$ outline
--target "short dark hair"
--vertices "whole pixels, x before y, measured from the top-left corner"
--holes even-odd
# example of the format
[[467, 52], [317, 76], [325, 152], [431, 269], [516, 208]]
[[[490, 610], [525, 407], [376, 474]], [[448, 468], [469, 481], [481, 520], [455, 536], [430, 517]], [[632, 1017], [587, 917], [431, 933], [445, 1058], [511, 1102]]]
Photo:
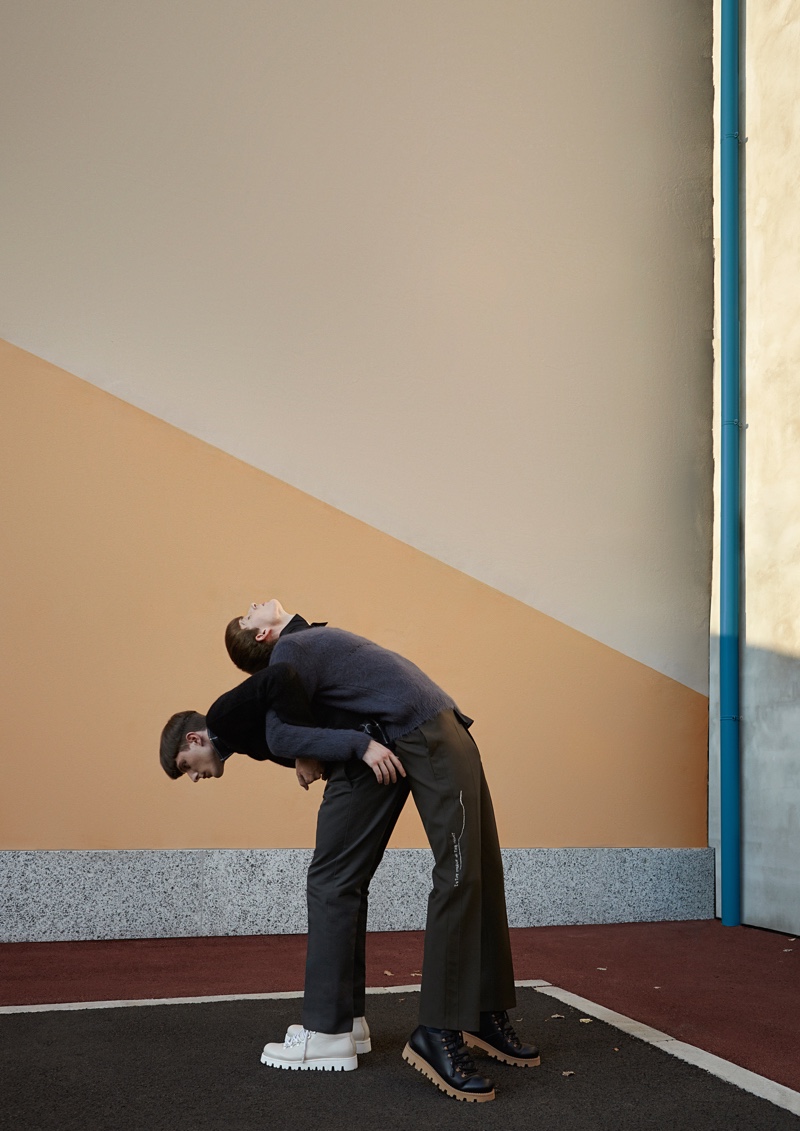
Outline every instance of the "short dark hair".
[[190, 732], [206, 729], [206, 719], [204, 715], [192, 710], [175, 713], [169, 720], [162, 731], [160, 742], [160, 764], [170, 778], [177, 779], [181, 777], [182, 773], [177, 766], [178, 755], [184, 750], [188, 749], [188, 743], [185, 736]]
[[225, 645], [231, 660], [241, 670], [252, 675], [268, 667], [271, 654], [279, 637], [269, 640], [256, 641], [257, 628], [247, 629], [241, 627], [240, 618], [236, 617], [225, 627]]

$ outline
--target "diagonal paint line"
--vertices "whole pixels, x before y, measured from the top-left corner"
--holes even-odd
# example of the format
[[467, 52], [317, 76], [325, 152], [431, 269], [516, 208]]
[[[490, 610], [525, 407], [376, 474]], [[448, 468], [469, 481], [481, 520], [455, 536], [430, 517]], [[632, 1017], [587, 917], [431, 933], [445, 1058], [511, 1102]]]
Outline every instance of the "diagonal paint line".
[[795, 1114], [800, 1115], [800, 1093], [792, 1089], [699, 1048], [678, 1040], [647, 1025], [558, 987], [538, 987], [538, 992], [574, 1007], [589, 1015], [652, 1045], [675, 1057], [700, 1068], [721, 1079]]

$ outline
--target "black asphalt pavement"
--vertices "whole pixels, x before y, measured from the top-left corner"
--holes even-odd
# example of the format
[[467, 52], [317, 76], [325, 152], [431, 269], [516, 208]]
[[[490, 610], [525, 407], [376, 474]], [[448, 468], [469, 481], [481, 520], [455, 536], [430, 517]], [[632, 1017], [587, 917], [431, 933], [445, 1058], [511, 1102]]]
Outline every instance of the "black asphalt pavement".
[[0, 1126], [5, 1131], [314, 1131], [419, 1129], [495, 1131], [745, 1131], [800, 1131], [800, 1118], [598, 1021], [582, 1022], [580, 1012], [532, 989], [520, 989], [518, 1007], [511, 1015], [523, 1039], [539, 1041], [543, 1065], [534, 1069], [518, 1069], [481, 1057], [479, 1064], [496, 1082], [497, 1100], [488, 1104], [464, 1104], [447, 1097], [400, 1059], [402, 1047], [416, 1023], [417, 993], [380, 994], [367, 997], [374, 1052], [361, 1058], [358, 1071], [348, 1073], [294, 1072], [265, 1068], [258, 1059], [264, 1042], [282, 1039], [288, 1024], [299, 1020], [299, 1001], [286, 999], [0, 1015]]

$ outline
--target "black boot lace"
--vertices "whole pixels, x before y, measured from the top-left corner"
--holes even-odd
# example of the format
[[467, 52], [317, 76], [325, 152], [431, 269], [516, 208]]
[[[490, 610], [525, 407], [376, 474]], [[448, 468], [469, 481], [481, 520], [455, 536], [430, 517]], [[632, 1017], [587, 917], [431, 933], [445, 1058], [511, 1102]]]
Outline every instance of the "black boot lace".
[[502, 1034], [504, 1041], [507, 1045], [516, 1049], [522, 1049], [522, 1044], [511, 1023], [506, 1012], [492, 1012], [490, 1015], [492, 1025], [498, 1032]]
[[455, 1072], [465, 1078], [477, 1075], [477, 1069], [467, 1047], [464, 1043], [461, 1032], [457, 1030], [443, 1030], [442, 1035], [442, 1041]]

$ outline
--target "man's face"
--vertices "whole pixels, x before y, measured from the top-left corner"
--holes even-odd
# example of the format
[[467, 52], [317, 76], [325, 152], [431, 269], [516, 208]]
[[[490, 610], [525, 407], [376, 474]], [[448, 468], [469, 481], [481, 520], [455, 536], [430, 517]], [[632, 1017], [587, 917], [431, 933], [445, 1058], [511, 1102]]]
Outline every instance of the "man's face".
[[270, 639], [276, 629], [282, 626], [286, 617], [285, 611], [277, 599], [272, 599], [265, 602], [251, 604], [244, 616], [239, 619], [239, 626], [244, 629], [256, 629], [256, 640], [261, 641]]
[[179, 752], [177, 759], [177, 769], [194, 782], [210, 778], [220, 778], [224, 772], [224, 764], [219, 757], [210, 742], [207, 730], [187, 733], [187, 748]]

